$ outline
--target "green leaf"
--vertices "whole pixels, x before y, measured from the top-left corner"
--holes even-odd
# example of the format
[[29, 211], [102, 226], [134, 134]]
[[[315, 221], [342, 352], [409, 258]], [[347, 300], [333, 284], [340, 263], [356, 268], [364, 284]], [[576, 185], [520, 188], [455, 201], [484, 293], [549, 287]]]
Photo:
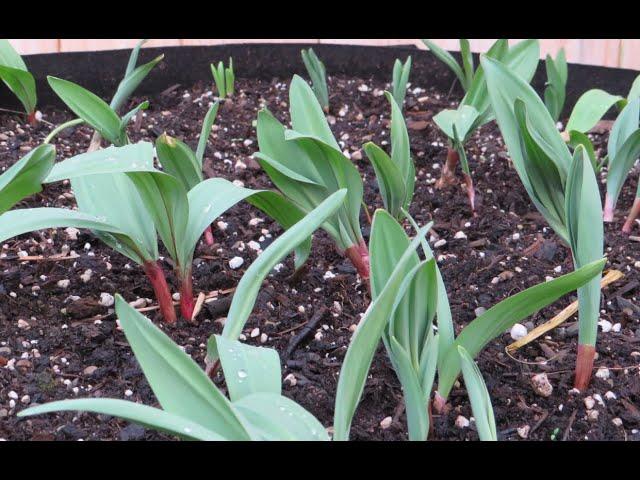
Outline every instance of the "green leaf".
[[54, 77], [47, 76], [49, 84], [54, 91], [75, 114], [99, 132], [105, 138], [113, 144], [120, 145], [126, 142], [126, 135], [122, 132], [121, 127], [120, 119], [113, 109], [105, 102], [93, 93], [74, 83], [69, 81]]
[[439, 371], [439, 379], [438, 392], [446, 399], [455, 380], [460, 372], [461, 365], [457, 346], [463, 346], [473, 358], [492, 340], [503, 333], [516, 323], [554, 302], [564, 295], [584, 285], [590, 280], [599, 275], [606, 262], [604, 258], [586, 265], [575, 271], [550, 281], [536, 285], [502, 301], [485, 312], [466, 326], [449, 349]]
[[324, 65], [320, 60], [312, 49], [306, 50], [302, 49], [301, 52], [302, 59], [313, 85], [312, 89], [319, 103], [324, 109], [328, 109], [329, 105], [328, 90], [326, 78], [326, 71]]
[[290, 103], [290, 112], [292, 129], [304, 135], [317, 137], [331, 147], [340, 152], [339, 146], [332, 133], [322, 110], [321, 106], [312, 90], [306, 82], [298, 75], [295, 74], [291, 82], [289, 95]]
[[383, 150], [372, 142], [368, 142], [362, 147], [373, 166], [383, 202], [386, 210], [390, 212], [393, 217], [399, 218], [401, 214], [401, 210], [405, 205], [406, 191], [404, 181], [398, 166], [393, 161]]
[[631, 102], [636, 99], [640, 97], [640, 75], [638, 75], [634, 81], [631, 87], [627, 96], [628, 103], [629, 102]]
[[286, 441], [313, 441], [330, 440], [321, 423], [302, 407], [293, 401], [283, 396], [271, 393], [263, 392], [245, 396], [234, 403], [234, 407], [248, 420], [256, 431], [255, 440]]
[[51, 402], [26, 409], [19, 412], [17, 417], [24, 417], [52, 412], [67, 411], [83, 411], [119, 417], [145, 427], [168, 433], [189, 440], [217, 441], [229, 440], [216, 432], [203, 427], [185, 417], [167, 412], [163, 410], [124, 400], [103, 398], [93, 398], [91, 399], [75, 399]]
[[21, 69], [0, 65], [0, 78], [14, 94], [22, 104], [26, 113], [30, 114], [35, 111], [37, 100], [35, 81], [31, 73]]
[[453, 131], [454, 125], [462, 143], [466, 142], [479, 115], [478, 111], [473, 107], [466, 105], [460, 105], [458, 109], [454, 110], [451, 109], [443, 110], [433, 117], [433, 120], [437, 125], [449, 139], [454, 140], [454, 135]]
[[211, 64], [211, 69], [215, 84], [218, 91], [218, 97], [223, 98], [226, 96], [225, 79], [222, 62], [219, 62], [218, 66]]
[[0, 65], [9, 67], [14, 69], [18, 69], [23, 71], [27, 71], [26, 65], [22, 58], [18, 53], [12, 46], [8, 40], [4, 39], [0, 39]]
[[117, 226], [107, 223], [96, 217], [79, 211], [60, 208], [43, 208], [20, 209], [8, 211], [0, 215], [0, 242], [28, 232], [50, 228], [71, 227], [84, 228], [114, 233], [121, 233]]
[[126, 337], [147, 380], [163, 409], [170, 413], [184, 417], [195, 423], [224, 437], [235, 440], [249, 440], [249, 434], [244, 421], [229, 401], [215, 386], [200, 367], [165, 334], [148, 319], [139, 313], [120, 296], [116, 295], [116, 312]]
[[121, 106], [122, 106], [155, 66], [165, 58], [163, 53], [149, 62], [130, 71], [131, 63], [133, 60], [133, 67], [137, 61], [137, 50], [141, 45], [140, 43], [133, 52], [124, 78], [120, 83], [110, 103], [111, 108], [117, 112]]
[[235, 88], [234, 84], [235, 80], [235, 76], [232, 65], [232, 60], [230, 57], [229, 63], [230, 67], [225, 69], [225, 83], [228, 96], [233, 96]]
[[164, 133], [156, 141], [156, 150], [159, 161], [164, 171], [176, 178], [187, 191], [193, 188], [203, 180], [202, 167], [191, 149], [183, 142]]
[[569, 144], [574, 150], [580, 145], [584, 148], [591, 162], [593, 168], [596, 173], [600, 170], [601, 167], [598, 163], [596, 155], [595, 150], [591, 141], [586, 134], [576, 131], [572, 131], [568, 134], [570, 135]]
[[123, 116], [120, 121], [120, 125], [121, 131], [125, 130], [127, 125], [134, 116], [138, 114], [139, 111], [147, 109], [149, 105], [149, 101], [144, 101], [124, 115]]
[[462, 59], [462, 64], [464, 73], [466, 80], [466, 85], [470, 85], [473, 78], [474, 72], [474, 65], [472, 53], [470, 48], [470, 44], [468, 39], [460, 39], [460, 51]]
[[596, 124], [613, 105], [623, 98], [617, 95], [612, 95], [600, 89], [591, 89], [581, 95], [574, 107], [566, 126], [565, 130], [568, 131], [576, 130], [585, 133], [592, 129]]
[[607, 192], [613, 200], [614, 207], [624, 183], [635, 161], [640, 154], [640, 130], [636, 130], [625, 142], [617, 153], [615, 159], [609, 158], [609, 169], [607, 179]]
[[148, 172], [155, 171], [153, 164], [153, 145], [148, 142], [141, 141], [135, 144], [131, 144], [120, 147], [111, 146], [104, 149], [77, 155], [54, 165], [51, 171], [43, 183], [48, 183], [90, 175], [105, 175], [122, 172]]
[[[341, 190], [330, 196], [315, 209], [286, 231], [267, 248], [262, 253], [245, 272], [238, 285], [223, 330], [223, 336], [230, 339], [236, 339], [240, 334], [254, 306], [262, 281], [275, 266], [279, 262], [294, 248], [307, 238], [330, 216], [343, 204], [347, 191]], [[208, 359], [213, 362], [217, 357], [214, 344], [210, 341], [208, 345]]]
[[[581, 267], [602, 257], [604, 243], [603, 218], [598, 184], [595, 173], [590, 166], [590, 161], [583, 148], [579, 146], [575, 152], [572, 166], [567, 181], [565, 207], [570, 243], [575, 266]], [[578, 289], [579, 315], [579, 344], [595, 345], [600, 309], [600, 281], [601, 275], [597, 275], [584, 286]]]
[[0, 176], [0, 214], [8, 210], [25, 197], [29, 196], [42, 190], [41, 184], [53, 166], [55, 159], [55, 148], [50, 145], [41, 145], [31, 151], [9, 168]]
[[214, 335], [215, 340], [231, 401], [236, 402], [242, 398], [252, 394], [261, 393], [271, 393], [277, 395], [281, 395], [281, 372], [279, 356], [275, 350], [267, 348], [250, 346], [235, 340], [231, 340], [219, 335]]
[[479, 435], [481, 441], [498, 441], [494, 415], [492, 406], [490, 396], [480, 371], [474, 360], [463, 346], [458, 346], [458, 351], [461, 361], [461, 367], [464, 378], [465, 386], [470, 399], [471, 405]]
[[[415, 250], [431, 226], [431, 223], [421, 229], [400, 258], [395, 269], [380, 292], [371, 303], [360, 322], [352, 338], [341, 369], [336, 396], [334, 419], [334, 440], [347, 440], [353, 415], [362, 393], [371, 362], [379, 341], [388, 322], [395, 309], [396, 299], [401, 298], [408, 286], [413, 276], [426, 262], [416, 265], [407, 275], [406, 270], [411, 263], [415, 261]], [[388, 217], [384, 221], [394, 220], [383, 210], [377, 210], [374, 216], [372, 230], [376, 228], [376, 223], [381, 218]]]
[[200, 135], [196, 152], [195, 157], [200, 167], [200, 171], [202, 169], [203, 159], [208, 139], [210, 135], [213, 125], [215, 121], [219, 106], [219, 101], [216, 101], [210, 108], [207, 113], [204, 119]]
[[447, 51], [443, 49], [436, 44], [427, 39], [422, 39], [423, 42], [434, 55], [448, 67], [449, 67], [459, 80], [463, 89], [466, 91], [469, 89], [470, 85], [467, 81], [463, 70], [452, 55]]

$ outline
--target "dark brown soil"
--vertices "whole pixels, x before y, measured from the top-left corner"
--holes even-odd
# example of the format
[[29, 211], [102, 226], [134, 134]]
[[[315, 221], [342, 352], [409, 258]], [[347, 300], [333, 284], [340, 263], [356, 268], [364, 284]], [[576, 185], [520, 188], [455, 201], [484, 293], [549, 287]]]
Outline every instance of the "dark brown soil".
[[[112, 251], [84, 230], [73, 240], [62, 229], [37, 232], [6, 242], [0, 267], [0, 437], [12, 440], [47, 439], [159, 439], [167, 437], [117, 419], [93, 414], [64, 413], [17, 420], [15, 413], [29, 404], [89, 396], [124, 398], [152, 405], [157, 403], [109, 309], [99, 305], [100, 293], [121, 294], [129, 301], [154, 296], [141, 268]], [[478, 217], [472, 217], [461, 185], [437, 192], [433, 185], [446, 155], [446, 141], [430, 119], [435, 113], [457, 101], [429, 88], [428, 79], [420, 79], [408, 90], [407, 114], [418, 179], [411, 212], [421, 224], [434, 219], [434, 231], [448, 243], [437, 250], [458, 331], [474, 318], [477, 307], [487, 308], [509, 295], [573, 269], [569, 252], [537, 213], [509, 162], [495, 123], [488, 124], [469, 142], [468, 152], [476, 188]], [[600, 334], [596, 367], [609, 367], [610, 379], [595, 378], [586, 394], [570, 394], [576, 349], [575, 318], [510, 357], [504, 351], [511, 338], [507, 332], [481, 352], [478, 363], [491, 393], [501, 439], [521, 439], [516, 429], [529, 425], [529, 439], [611, 440], [640, 439], [640, 325], [638, 244], [619, 234], [624, 215], [632, 203], [638, 174], [633, 172], [622, 193], [615, 223], [606, 226], [608, 267], [622, 270], [626, 276], [603, 293], [602, 318], [621, 325], [621, 331]], [[337, 377], [351, 334], [349, 327], [358, 322], [369, 301], [366, 287], [357, 282], [353, 267], [336, 252], [326, 234], [318, 232], [306, 273], [294, 280], [292, 258], [266, 280], [245, 331], [247, 343], [260, 344], [260, 335], [252, 339], [250, 332], [257, 327], [269, 337], [263, 345], [276, 348], [282, 357], [283, 377], [293, 372], [298, 384], [284, 383], [284, 392], [318, 417], [325, 426], [331, 426]], [[205, 173], [243, 182], [247, 187], [272, 187], [250, 155], [258, 149], [252, 122], [264, 104], [282, 120], [288, 119], [288, 80], [275, 78], [272, 82], [238, 79], [234, 101], [220, 110], [206, 153]], [[365, 200], [371, 211], [381, 205], [374, 174], [366, 158], [358, 155], [362, 144], [369, 140], [384, 145], [389, 141], [389, 107], [381, 91], [388, 87], [372, 79], [330, 78], [332, 130], [365, 178]], [[255, 239], [264, 249], [282, 230], [247, 203], [233, 208], [221, 219], [229, 224], [226, 230], [214, 228], [215, 246], [200, 245], [194, 267], [194, 290], [206, 292], [234, 287], [256, 254], [245, 244]], [[407, 438], [401, 388], [383, 349], [379, 349], [352, 427], [353, 440], [403, 440]], [[190, 88], [179, 86], [153, 98], [146, 116], [129, 131], [132, 140], [153, 140], [165, 131], [195, 146], [213, 85], [201, 83]], [[202, 366], [209, 334], [222, 330], [218, 320], [226, 315], [231, 295], [222, 294], [199, 314], [197, 326], [181, 322], [173, 329], [156, 322]], [[17, 116], [0, 114], [0, 166], [4, 169], [41, 142], [51, 128], [45, 125], [32, 129]], [[477, 439], [474, 425], [461, 429], [454, 425], [457, 415], [472, 416], [465, 390], [459, 386], [451, 392], [449, 413], [434, 417], [433, 440]], [[75, 203], [67, 185], [56, 183], [18, 207], [50, 206], [71, 207]], [[86, 150], [92, 131], [85, 127], [65, 130], [56, 143], [60, 160]], [[529, 328], [548, 320], [576, 297], [571, 295], [526, 320]], [[555, 390], [549, 398], [540, 397], [532, 391], [530, 376], [546, 372]], [[329, 308], [306, 339], [290, 352], [290, 342], [323, 306]], [[47, 257], [71, 250], [79, 257], [55, 261], [18, 261], [20, 250]], [[601, 394], [604, 405], [597, 403], [598, 419], [587, 421], [586, 395]], [[44, 108], [44, 120], [56, 124], [72, 117], [68, 113]], [[227, 261], [238, 254], [246, 260], [241, 269], [231, 271]], [[387, 416], [394, 417], [391, 427], [382, 430], [379, 423]], [[85, 284], [79, 276], [91, 269], [91, 279]], [[537, 242], [542, 247], [533, 255], [526, 250]], [[66, 290], [56, 284], [65, 278], [71, 281]], [[366, 238], [370, 230], [363, 214], [362, 223]], [[596, 143], [603, 147], [607, 138], [596, 135]], [[248, 223], [255, 216], [265, 221], [253, 226]], [[467, 239], [454, 239], [457, 231], [465, 232]], [[18, 328], [19, 319], [28, 322], [28, 328]], [[18, 394], [13, 408], [9, 391]], [[610, 390], [617, 398], [604, 398]], [[329, 270], [336, 277], [324, 279]]]

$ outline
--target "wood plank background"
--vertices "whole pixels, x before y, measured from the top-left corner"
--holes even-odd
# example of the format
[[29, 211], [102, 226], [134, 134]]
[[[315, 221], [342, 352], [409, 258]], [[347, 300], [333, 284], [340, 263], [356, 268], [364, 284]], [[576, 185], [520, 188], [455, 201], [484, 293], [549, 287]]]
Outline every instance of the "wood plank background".
[[[640, 70], [640, 39], [540, 39], [542, 58], [548, 53], [554, 55], [563, 46], [569, 62]], [[136, 43], [137, 39], [10, 39], [11, 44], [22, 54], [80, 51], [89, 51], [132, 48]], [[331, 44], [371, 45], [387, 46], [392, 45], [415, 45], [421, 48], [425, 48], [419, 39], [157, 39], [149, 41], [146, 46], [212, 45], [246, 43], [308, 43]], [[494, 39], [470, 39], [473, 52], [485, 52]], [[458, 39], [441, 39], [435, 41], [446, 50], [459, 50]]]

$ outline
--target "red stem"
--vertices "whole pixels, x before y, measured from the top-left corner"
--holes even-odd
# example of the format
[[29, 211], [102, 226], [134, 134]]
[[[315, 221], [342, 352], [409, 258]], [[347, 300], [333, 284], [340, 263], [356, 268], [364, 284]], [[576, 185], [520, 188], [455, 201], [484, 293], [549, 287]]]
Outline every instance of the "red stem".
[[433, 409], [436, 413], [441, 414], [444, 410], [446, 403], [446, 399], [443, 397], [436, 391], [433, 398], [431, 404], [432, 402]]
[[208, 245], [212, 245], [214, 244], [214, 240], [212, 232], [212, 228], [210, 224], [205, 230], [204, 235], [206, 244]]
[[612, 222], [614, 218], [614, 210], [615, 206], [614, 205], [613, 198], [607, 193], [605, 197], [605, 203], [603, 211], [603, 222]]
[[634, 224], [635, 220], [640, 214], [640, 197], [636, 197], [633, 204], [631, 209], [624, 224], [622, 228], [622, 232], [626, 234], [631, 233], [632, 228]]
[[440, 179], [436, 183], [436, 188], [442, 188], [445, 186], [450, 185], [455, 183], [455, 172], [457, 165], [459, 162], [459, 153], [454, 149], [448, 146], [447, 152], [447, 156], [445, 164], [442, 170]]
[[159, 305], [161, 314], [165, 321], [170, 324], [176, 323], [177, 319], [171, 295], [163, 269], [158, 262], [150, 261], [146, 261], [143, 265], [144, 270], [154, 290], [155, 295]]
[[31, 126], [35, 126], [38, 124], [38, 120], [36, 118], [36, 111], [34, 110], [33, 112], [29, 113], [27, 118], [29, 123]]
[[589, 385], [595, 357], [595, 346], [583, 344], [578, 344], [578, 351], [576, 363], [574, 387], [581, 391], [585, 391]]
[[353, 245], [345, 250], [345, 254], [349, 259], [363, 280], [368, 280], [370, 275], [370, 264], [368, 248], [364, 240], [360, 240], [359, 244]]
[[463, 177], [464, 177], [467, 189], [467, 194], [472, 213], [475, 218], [477, 215], [475, 209], [475, 192], [474, 188], [473, 181], [470, 175], [463, 173]]
[[178, 274], [180, 285], [180, 309], [182, 317], [191, 323], [195, 305], [194, 303], [192, 277], [191, 268], [184, 275]]

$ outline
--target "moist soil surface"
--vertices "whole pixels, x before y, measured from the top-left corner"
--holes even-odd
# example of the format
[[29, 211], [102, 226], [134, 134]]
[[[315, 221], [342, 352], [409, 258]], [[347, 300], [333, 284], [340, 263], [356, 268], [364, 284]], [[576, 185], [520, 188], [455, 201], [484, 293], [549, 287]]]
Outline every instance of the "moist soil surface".
[[[19, 419], [15, 415], [26, 406], [64, 399], [88, 397], [120, 398], [157, 406], [157, 402], [118, 325], [112, 308], [100, 304], [102, 293], [123, 295], [127, 301], [154, 306], [153, 292], [141, 268], [101, 243], [90, 232], [60, 229], [35, 232], [5, 242], [0, 263], [0, 437], [9, 440], [146, 440], [172, 438], [109, 416], [69, 412]], [[437, 191], [434, 185], [446, 155], [446, 139], [432, 121], [433, 114], [456, 105], [459, 98], [432, 89], [425, 78], [412, 83], [407, 95], [406, 114], [417, 178], [411, 213], [420, 224], [434, 220], [430, 242], [447, 241], [434, 250], [446, 284], [457, 332], [481, 312], [509, 295], [573, 270], [570, 252], [536, 212], [508, 158], [495, 122], [487, 124], [468, 142], [467, 149], [476, 189], [477, 216], [472, 216], [461, 183]], [[588, 392], [572, 393], [577, 336], [576, 317], [509, 356], [504, 349], [512, 340], [508, 331], [489, 344], [477, 359], [491, 395], [500, 438], [507, 440], [640, 440], [640, 367], [639, 244], [619, 232], [633, 199], [638, 171], [632, 172], [621, 194], [615, 221], [605, 226], [607, 267], [620, 270], [626, 276], [603, 291], [601, 319], [611, 323], [599, 334], [595, 372]], [[275, 348], [281, 355], [284, 380], [283, 392], [314, 414], [327, 427], [331, 427], [338, 374], [354, 327], [370, 303], [368, 290], [323, 231], [315, 235], [311, 256], [304, 271], [295, 276], [291, 256], [265, 280], [243, 336], [247, 343]], [[232, 290], [258, 253], [248, 245], [253, 240], [263, 249], [281, 233], [280, 227], [251, 206], [241, 202], [213, 224], [214, 246], [199, 243], [194, 264], [194, 292], [219, 292], [216, 300], [206, 303], [194, 323], [163, 324], [155, 309], [145, 312], [198, 363], [203, 366], [208, 336], [220, 332], [232, 298]], [[239, 78], [235, 98], [221, 107], [205, 153], [204, 174], [242, 181], [249, 188], [272, 188], [271, 182], [251, 156], [258, 149], [253, 123], [260, 108], [266, 106], [281, 120], [288, 122], [288, 79], [250, 80]], [[360, 147], [371, 140], [389, 150], [389, 106], [382, 92], [388, 86], [372, 78], [330, 77], [330, 125], [343, 150], [348, 153], [364, 177], [365, 200], [371, 214], [382, 205], [373, 169]], [[131, 141], [154, 140], [165, 131], [195, 147], [206, 110], [213, 98], [211, 82], [194, 85], [177, 85], [150, 99], [150, 108], [129, 127]], [[407, 429], [400, 385], [382, 346], [374, 357], [369, 378], [351, 428], [352, 440], [407, 440]], [[52, 127], [43, 123], [32, 129], [18, 114], [0, 114], [0, 168], [4, 170], [43, 140]], [[459, 427], [473, 415], [463, 385], [455, 384], [445, 413], [433, 416], [432, 440], [477, 440], [475, 422]], [[49, 206], [70, 207], [76, 205], [68, 183], [60, 181], [21, 203], [16, 208]], [[82, 126], [65, 130], [55, 141], [59, 160], [87, 151], [92, 130]], [[552, 317], [576, 298], [574, 293], [522, 322], [530, 329]], [[531, 376], [545, 372], [554, 390], [547, 398], [533, 392]], [[55, 125], [73, 118], [68, 112], [43, 107], [44, 120]], [[592, 134], [597, 148], [606, 153], [607, 132]], [[230, 269], [229, 260], [238, 255], [245, 261], [240, 268]], [[360, 222], [367, 240], [370, 226], [363, 212]], [[587, 409], [585, 397], [595, 398], [594, 414]], [[46, 260], [20, 260], [26, 253]], [[382, 429], [381, 420], [391, 416], [391, 425]], [[144, 99], [132, 98], [131, 107]], [[175, 277], [168, 275], [175, 292]], [[221, 375], [215, 382], [224, 389]]]

